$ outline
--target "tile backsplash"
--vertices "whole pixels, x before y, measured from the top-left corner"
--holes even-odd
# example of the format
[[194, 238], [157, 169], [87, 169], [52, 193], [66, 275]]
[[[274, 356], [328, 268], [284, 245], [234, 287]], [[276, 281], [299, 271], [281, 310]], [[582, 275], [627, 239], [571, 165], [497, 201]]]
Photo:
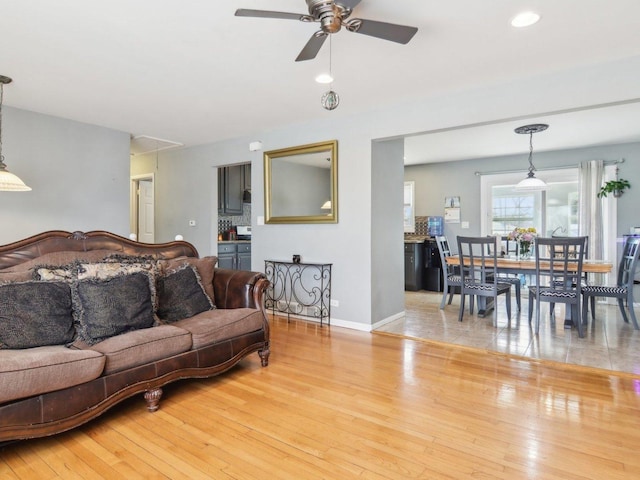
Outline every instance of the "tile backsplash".
[[218, 217], [218, 234], [223, 233], [229, 230], [232, 226], [239, 225], [251, 225], [251, 203], [243, 203], [243, 214], [235, 216], [227, 215]]
[[416, 216], [415, 219], [415, 231], [414, 235], [423, 236], [427, 236], [428, 234], [428, 223], [427, 221], [428, 217], [426, 216]]

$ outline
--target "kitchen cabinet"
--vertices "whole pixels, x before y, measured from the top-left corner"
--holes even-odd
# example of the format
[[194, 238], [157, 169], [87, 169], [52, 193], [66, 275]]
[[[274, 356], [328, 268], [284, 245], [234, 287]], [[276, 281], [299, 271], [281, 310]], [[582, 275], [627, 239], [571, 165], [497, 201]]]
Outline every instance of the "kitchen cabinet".
[[245, 179], [247, 170], [244, 165], [233, 165], [235, 166], [220, 167], [218, 171], [218, 215], [243, 215], [243, 202], [246, 182]]
[[220, 268], [238, 270], [251, 270], [251, 243], [247, 242], [224, 242], [218, 244], [218, 267]]
[[424, 259], [424, 243], [406, 242], [404, 250], [405, 252], [405, 290], [414, 291], [420, 290], [423, 286]]

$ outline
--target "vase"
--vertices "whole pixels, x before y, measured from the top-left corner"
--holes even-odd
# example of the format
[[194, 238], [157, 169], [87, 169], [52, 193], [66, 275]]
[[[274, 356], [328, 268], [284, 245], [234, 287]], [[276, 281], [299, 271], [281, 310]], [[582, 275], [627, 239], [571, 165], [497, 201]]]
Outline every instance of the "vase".
[[519, 250], [520, 258], [523, 259], [529, 259], [531, 256], [531, 242], [530, 242], [523, 241], [519, 242]]

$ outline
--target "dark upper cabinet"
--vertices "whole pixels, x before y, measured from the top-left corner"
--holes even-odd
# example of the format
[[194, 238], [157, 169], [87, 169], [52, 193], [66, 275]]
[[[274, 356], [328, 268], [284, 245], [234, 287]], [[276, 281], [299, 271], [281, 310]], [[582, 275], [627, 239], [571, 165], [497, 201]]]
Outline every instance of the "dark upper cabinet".
[[245, 182], [246, 170], [245, 165], [237, 165], [235, 166], [223, 167], [219, 168], [218, 175], [218, 213], [229, 215], [243, 215], [243, 202], [245, 189]]

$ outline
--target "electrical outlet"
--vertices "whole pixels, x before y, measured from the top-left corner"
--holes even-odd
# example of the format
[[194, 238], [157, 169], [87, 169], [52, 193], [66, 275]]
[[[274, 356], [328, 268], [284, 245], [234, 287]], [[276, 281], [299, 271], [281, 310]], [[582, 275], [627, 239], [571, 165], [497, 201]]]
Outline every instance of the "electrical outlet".
[[461, 228], [464, 229], [468, 229], [470, 228], [469, 223], [468, 221], [465, 221], [461, 222]]
[[339, 307], [339, 301], [337, 300], [331, 300], [330, 303], [331, 306], [335, 307]]

